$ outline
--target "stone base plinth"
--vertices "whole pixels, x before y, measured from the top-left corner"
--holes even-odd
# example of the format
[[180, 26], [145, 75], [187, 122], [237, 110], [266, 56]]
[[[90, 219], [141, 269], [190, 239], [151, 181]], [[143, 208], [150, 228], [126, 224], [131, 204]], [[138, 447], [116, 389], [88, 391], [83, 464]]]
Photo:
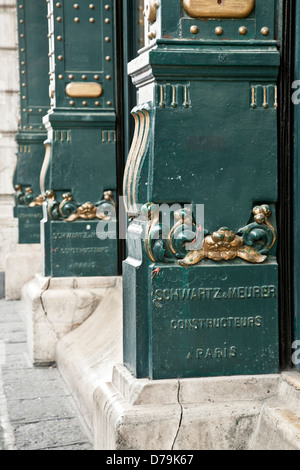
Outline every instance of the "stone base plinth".
[[[299, 433], [300, 419], [295, 410], [299, 408], [300, 392], [290, 383], [285, 375], [276, 374], [257, 376], [247, 376], [160, 380], [136, 379], [122, 366], [115, 366], [112, 381], [99, 386], [94, 395], [94, 434], [96, 450], [220, 450], [275, 449], [300, 449]], [[278, 418], [279, 414], [281, 418], [280, 424]]]
[[34, 279], [25, 285], [22, 290], [22, 300], [24, 303], [26, 313], [27, 339], [30, 357], [34, 365], [45, 365], [56, 361], [55, 352], [58, 341], [64, 336], [78, 327], [93, 314], [106, 295], [109, 288], [114, 287], [116, 283], [116, 277], [79, 278], [46, 278], [37, 274]]
[[6, 300], [19, 300], [21, 297], [21, 290], [25, 284], [34, 278], [35, 274], [41, 271], [41, 244], [16, 244], [11, 246], [11, 251], [5, 256], [5, 296]]
[[92, 421], [93, 417], [93, 396], [95, 391], [100, 384], [111, 381], [113, 366], [117, 363], [122, 362], [122, 287], [121, 278], [117, 278], [115, 285], [111, 287], [107, 288], [102, 300], [91, 316], [79, 327], [65, 336], [58, 342], [56, 352], [56, 361], [58, 369], [63, 377], [80, 409], [82, 414], [91, 430], [93, 427]]

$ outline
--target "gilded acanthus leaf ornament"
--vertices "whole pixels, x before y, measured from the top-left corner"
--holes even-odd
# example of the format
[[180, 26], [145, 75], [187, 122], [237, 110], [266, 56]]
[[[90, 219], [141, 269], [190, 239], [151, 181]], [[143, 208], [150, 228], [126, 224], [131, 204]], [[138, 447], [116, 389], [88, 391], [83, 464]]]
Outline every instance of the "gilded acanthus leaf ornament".
[[[189, 252], [186, 256], [179, 264], [186, 266], [194, 265], [206, 258], [216, 261], [231, 260], [237, 257], [242, 259], [251, 263], [262, 263], [267, 259], [267, 255], [276, 242], [276, 232], [274, 228], [268, 220], [271, 215], [271, 210], [268, 205], [257, 206], [253, 209], [254, 223], [250, 224], [244, 228], [239, 230], [239, 235], [224, 227], [205, 238], [201, 249]], [[258, 251], [252, 246], [260, 240], [263, 240], [263, 248]], [[265, 228], [259, 227], [265, 224]]]
[[216, 261], [227, 261], [238, 257], [253, 263], [262, 263], [266, 260], [267, 256], [258, 254], [252, 247], [245, 245], [243, 239], [227, 228], [223, 227], [209, 236], [205, 237], [202, 249], [200, 250], [191, 251], [180, 263], [180, 264], [185, 266], [197, 264], [206, 258]]
[[46, 196], [44, 194], [40, 194], [42, 195], [37, 196], [35, 200], [28, 205], [31, 207], [43, 206], [44, 203], [46, 199]]

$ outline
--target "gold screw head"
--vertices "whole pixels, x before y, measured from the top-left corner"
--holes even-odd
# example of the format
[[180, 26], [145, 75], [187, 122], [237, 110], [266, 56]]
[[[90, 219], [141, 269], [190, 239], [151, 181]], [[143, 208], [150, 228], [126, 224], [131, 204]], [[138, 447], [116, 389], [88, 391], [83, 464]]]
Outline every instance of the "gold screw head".
[[62, 18], [61, 17], [57, 17], [57, 22], [61, 22], [62, 20]]
[[82, 75], [82, 79], [85, 80], [87, 79], [87, 76], [86, 75]]
[[60, 41], [62, 41], [62, 36], [57, 36], [57, 40]]
[[70, 104], [72, 106], [76, 105], [75, 104], [75, 102], [74, 101], [70, 101], [69, 105]]
[[85, 101], [83, 101], [82, 104], [83, 106], [87, 106], [87, 102]]
[[111, 101], [107, 101], [107, 105], [110, 106], [112, 105], [112, 102]]
[[105, 5], [105, 10], [109, 10], [110, 9], [110, 5], [106, 4], [108, 5]]
[[95, 19], [94, 18], [90, 18], [89, 21], [90, 23], [94, 23], [95, 21]]
[[224, 31], [223, 32], [223, 28], [219, 26], [220, 27], [216, 27], [215, 30], [215, 34], [220, 36], [221, 35], [222, 35]]
[[109, 37], [105, 37], [105, 42], [110, 42], [110, 38]]
[[96, 101], [95, 104], [96, 106], [100, 106], [100, 102], [98, 101]]
[[74, 79], [74, 75], [70, 74], [69, 77], [70, 80], [73, 80]]
[[107, 80], [111, 80], [111, 76], [109, 75], [107, 75], [106, 78]]
[[99, 80], [99, 75], [94, 75], [94, 79], [97, 80]]
[[106, 24], [109, 24], [110, 23], [110, 19], [108, 18], [106, 18], [105, 21]]
[[106, 56], [106, 61], [110, 61], [111, 59], [111, 57], [110, 56]]
[[59, 75], [59, 79], [62, 80], [63, 79], [63, 75]]
[[269, 29], [267, 27], [263, 27], [261, 30], [261, 34], [265, 36], [267, 36], [269, 33]]
[[91, 5], [90, 3], [89, 8], [93, 10], [95, 9], [95, 6], [92, 4]]
[[62, 61], [63, 60], [63, 56], [59, 55], [58, 58], [58, 60]]
[[75, 17], [74, 20], [75, 23], [79, 23], [80, 21], [81, 20], [77, 17]]
[[199, 30], [198, 26], [194, 25], [192, 26], [191, 26], [190, 31], [192, 34], [196, 34], [200, 31]]
[[74, 4], [74, 7], [75, 9], [79, 9], [79, 5], [78, 4]]
[[241, 26], [239, 29], [240, 36], [241, 35], [246, 35], [247, 33], [247, 28], [245, 26]]
[[56, 7], [59, 8], [61, 8], [61, 3], [57, 2], [59, 3], [56, 3]]

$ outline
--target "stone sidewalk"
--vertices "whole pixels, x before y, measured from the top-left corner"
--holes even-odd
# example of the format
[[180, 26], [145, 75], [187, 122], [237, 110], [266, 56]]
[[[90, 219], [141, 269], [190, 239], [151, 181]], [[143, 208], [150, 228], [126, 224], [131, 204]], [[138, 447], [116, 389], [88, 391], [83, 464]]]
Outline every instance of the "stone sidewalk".
[[27, 352], [25, 327], [22, 315], [22, 302], [8, 302], [0, 299], [0, 450], [93, 450], [92, 437], [71, 395], [58, 371], [55, 367], [47, 368], [33, 368]]

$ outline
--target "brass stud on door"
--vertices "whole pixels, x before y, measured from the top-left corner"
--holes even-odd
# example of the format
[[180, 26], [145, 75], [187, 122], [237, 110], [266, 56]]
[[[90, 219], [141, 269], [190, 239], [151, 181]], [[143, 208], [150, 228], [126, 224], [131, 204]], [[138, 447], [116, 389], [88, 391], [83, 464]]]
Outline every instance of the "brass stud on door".
[[243, 26], [242, 25], [239, 29], [240, 36], [241, 35], [246, 35], [247, 33], [247, 28]]
[[263, 27], [261, 30], [261, 34], [265, 36], [269, 35], [269, 29], [267, 27]]

